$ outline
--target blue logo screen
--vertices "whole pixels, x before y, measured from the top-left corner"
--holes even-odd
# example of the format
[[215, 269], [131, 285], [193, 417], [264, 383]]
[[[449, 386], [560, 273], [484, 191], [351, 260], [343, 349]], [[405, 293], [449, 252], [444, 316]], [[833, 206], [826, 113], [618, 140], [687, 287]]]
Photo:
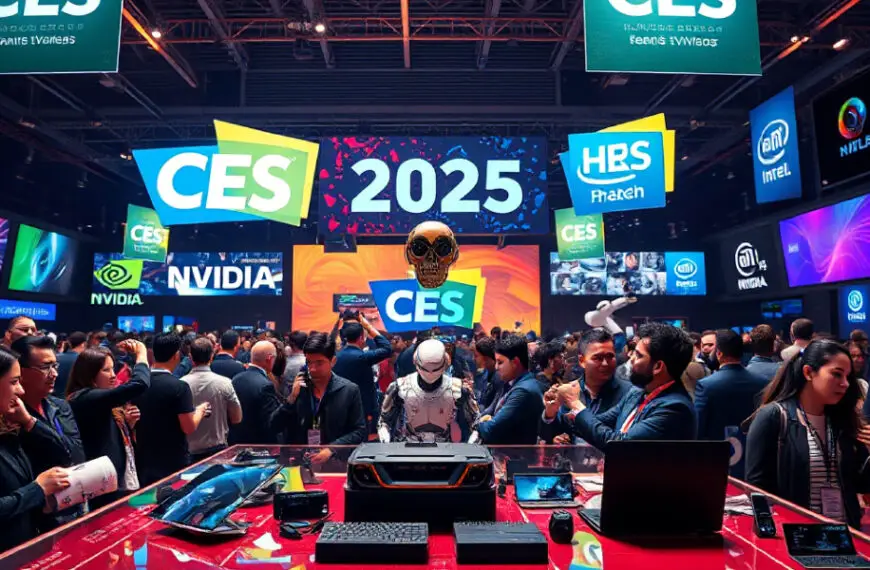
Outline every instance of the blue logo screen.
[[11, 300], [4, 300], [0, 299], [0, 318], [5, 319], [9, 319], [19, 315], [26, 316], [38, 321], [54, 321], [56, 318], [56, 305], [52, 303], [41, 303]]
[[700, 252], [665, 252], [665, 265], [667, 269], [666, 290], [668, 295], [706, 295], [706, 279], [704, 253]]
[[765, 203], [801, 197], [801, 180], [798, 141], [793, 88], [789, 87], [750, 112], [752, 148], [757, 203]]
[[870, 302], [867, 285], [853, 285], [840, 287], [839, 294], [840, 336], [847, 337], [852, 330], [860, 329], [870, 332], [870, 323], [868, 323], [868, 302]]

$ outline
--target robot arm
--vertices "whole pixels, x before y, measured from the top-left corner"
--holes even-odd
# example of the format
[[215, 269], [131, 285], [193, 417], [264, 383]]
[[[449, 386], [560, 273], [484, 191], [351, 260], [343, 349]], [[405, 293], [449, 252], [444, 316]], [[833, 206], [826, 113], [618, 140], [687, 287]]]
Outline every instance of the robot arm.
[[584, 321], [593, 328], [602, 327], [612, 334], [616, 335], [622, 333], [622, 330], [611, 317], [614, 312], [632, 303], [636, 302], [637, 298], [633, 296], [625, 296], [609, 301], [603, 301], [598, 304], [596, 310], [585, 313]]
[[377, 430], [380, 442], [388, 444], [391, 440], [391, 434], [393, 431], [404, 407], [404, 403], [399, 394], [398, 386], [397, 382], [392, 382], [388, 387], [386, 391], [378, 423]]

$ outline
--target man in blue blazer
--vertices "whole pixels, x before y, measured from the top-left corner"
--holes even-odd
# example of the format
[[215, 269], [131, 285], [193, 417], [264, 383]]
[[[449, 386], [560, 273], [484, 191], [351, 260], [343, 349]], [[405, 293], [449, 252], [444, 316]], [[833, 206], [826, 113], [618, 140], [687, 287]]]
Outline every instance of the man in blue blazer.
[[537, 443], [538, 425], [543, 409], [543, 391], [541, 385], [529, 370], [529, 358], [527, 341], [523, 337], [509, 335], [496, 342], [496, 370], [504, 384], [504, 392], [494, 406], [492, 415], [485, 415], [481, 419], [476, 432], [470, 438], [471, 443], [481, 439], [488, 445], [533, 445]]
[[[583, 402], [576, 387], [570, 384], [560, 387], [556, 397], [572, 410], [564, 416], [569, 421], [573, 420], [575, 435], [602, 451], [610, 440], [694, 440], [696, 435], [696, 418], [692, 402], [679, 379], [693, 356], [692, 341], [684, 331], [663, 323], [648, 323], [640, 327], [638, 334], [639, 340], [632, 358], [631, 384], [643, 389], [630, 392], [615, 406], [605, 413], [596, 416]], [[557, 405], [551, 396], [546, 406]]]
[[232, 380], [233, 387], [241, 404], [243, 418], [241, 423], [230, 426], [229, 437], [230, 444], [277, 444], [277, 433], [271, 429], [270, 422], [273, 412], [281, 405], [275, 388], [266, 373], [273, 367], [277, 354], [275, 346], [267, 341], [258, 341], [251, 350], [251, 361], [247, 370], [236, 375]]
[[710, 376], [699, 381], [696, 386], [694, 404], [698, 420], [698, 439], [707, 440], [726, 440], [726, 427], [739, 427], [741, 423], [754, 413], [760, 400], [761, 393], [768, 383], [766, 379], [747, 370], [741, 363], [743, 344], [740, 336], [730, 329], [716, 331], [716, 354], [720, 365], [719, 370]]

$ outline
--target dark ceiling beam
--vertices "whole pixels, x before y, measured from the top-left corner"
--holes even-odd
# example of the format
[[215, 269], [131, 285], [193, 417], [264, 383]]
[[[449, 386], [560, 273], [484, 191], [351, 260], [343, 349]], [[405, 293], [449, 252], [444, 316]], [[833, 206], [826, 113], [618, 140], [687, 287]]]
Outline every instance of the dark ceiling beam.
[[248, 55], [243, 46], [237, 44], [229, 41], [230, 37], [228, 30], [225, 26], [224, 21], [226, 19], [218, 0], [197, 0], [198, 4], [208, 19], [212, 27], [217, 35], [221, 40], [238, 67], [243, 71], [248, 70], [249, 59]]
[[87, 118], [99, 125], [118, 139], [123, 141], [125, 138], [109, 126], [105, 124], [105, 120], [89, 106], [68, 90], [56, 82], [52, 77], [45, 76], [30, 75], [26, 77], [32, 82]]
[[284, 13], [283, 6], [280, 0], [269, 0], [269, 4], [274, 15], [279, 18], [284, 18]]
[[536, 0], [524, 0], [523, 7], [523, 11], [526, 13], [532, 12], [535, 8], [536, 4]]
[[574, 3], [573, 10], [567, 28], [564, 39], [555, 50], [552, 60], [551, 69], [558, 70], [564, 61], [570, 50], [578, 39], [583, 25], [583, 2], [578, 2]]
[[[322, 0], [304, 0], [304, 4], [309, 16], [311, 22], [316, 25], [318, 23], [326, 25], [325, 16], [325, 9]], [[328, 42], [325, 32], [320, 34], [319, 42], [322, 54], [327, 68], [331, 69], [335, 67], [335, 61], [334, 54]]]
[[410, 25], [409, 4], [409, 0], [400, 0], [401, 26], [403, 49], [403, 57], [405, 69], [411, 69], [410, 39]]
[[192, 68], [186, 60], [171, 47], [153, 38], [151, 34], [152, 26], [132, 0], [126, 0], [122, 13], [123, 17], [141, 38], [173, 68], [190, 87], [197, 88], [197, 80]]
[[675, 75], [669, 79], [667, 83], [650, 99], [646, 106], [644, 115], [649, 115], [671, 95], [685, 80], [687, 76], [683, 75]]
[[[486, 39], [477, 44], [477, 68], [483, 70], [487, 64], [492, 43], [492, 39]], [[487, 0], [486, 18], [498, 18], [501, 5], [501, 0]], [[486, 36], [494, 36], [494, 26], [492, 22], [487, 25], [486, 32]]]

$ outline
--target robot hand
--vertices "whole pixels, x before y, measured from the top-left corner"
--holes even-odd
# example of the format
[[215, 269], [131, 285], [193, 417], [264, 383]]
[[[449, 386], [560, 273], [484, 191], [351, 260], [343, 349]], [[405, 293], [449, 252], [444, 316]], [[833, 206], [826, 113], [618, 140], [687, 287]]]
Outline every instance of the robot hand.
[[621, 334], [623, 331], [611, 317], [614, 312], [638, 300], [634, 295], [627, 295], [610, 301], [603, 301], [599, 303], [594, 311], [587, 312], [584, 317], [585, 322], [592, 327], [602, 327], [612, 334]]
[[390, 434], [390, 430], [386, 427], [382, 427], [378, 429], [378, 435], [380, 443], [390, 443], [391, 439]]
[[476, 429], [471, 435], [469, 438], [468, 443], [471, 444], [477, 444], [481, 443], [481, 439], [478, 431]]

